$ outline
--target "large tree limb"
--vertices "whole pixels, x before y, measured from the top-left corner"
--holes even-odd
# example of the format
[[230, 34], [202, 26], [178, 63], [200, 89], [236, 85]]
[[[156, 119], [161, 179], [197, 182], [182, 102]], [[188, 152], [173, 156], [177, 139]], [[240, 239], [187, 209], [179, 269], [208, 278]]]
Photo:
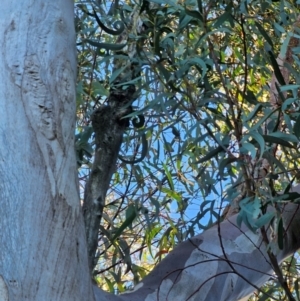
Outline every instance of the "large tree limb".
[[[142, 300], [149, 301], [183, 300], [204, 301], [212, 300], [225, 301], [236, 301], [247, 296], [260, 287], [269, 279], [275, 276], [267, 253], [267, 249], [260, 232], [254, 233], [242, 225], [241, 230], [236, 223], [236, 215], [229, 219], [196, 236], [181, 244], [162, 261], [142, 282], [138, 284], [133, 292], [118, 296], [108, 296], [106, 300], [138, 301]], [[299, 205], [289, 204], [283, 210], [282, 214], [286, 231], [284, 242], [284, 247], [282, 251], [277, 250], [276, 257], [279, 263], [294, 252], [300, 247], [300, 222]], [[102, 301], [102, 295], [97, 293], [96, 289], [96, 299]], [[300, 190], [299, 186], [295, 189]]]

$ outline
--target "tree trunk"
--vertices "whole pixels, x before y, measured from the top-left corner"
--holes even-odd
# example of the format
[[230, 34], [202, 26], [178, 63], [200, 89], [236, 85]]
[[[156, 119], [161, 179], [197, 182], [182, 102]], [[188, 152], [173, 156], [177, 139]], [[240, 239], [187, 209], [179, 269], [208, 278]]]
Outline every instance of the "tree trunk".
[[1, 2], [0, 17], [1, 27], [0, 40], [2, 52], [0, 62], [1, 77], [0, 84], [0, 108], [1, 112], [0, 125], [0, 173], [1, 177], [0, 200], [1, 231], [0, 242], [0, 300], [20, 301], [25, 300], [94, 300], [88, 269], [85, 235], [79, 199], [74, 146], [76, 56], [73, 8], [73, 1], [27, 1], [5, 0]]

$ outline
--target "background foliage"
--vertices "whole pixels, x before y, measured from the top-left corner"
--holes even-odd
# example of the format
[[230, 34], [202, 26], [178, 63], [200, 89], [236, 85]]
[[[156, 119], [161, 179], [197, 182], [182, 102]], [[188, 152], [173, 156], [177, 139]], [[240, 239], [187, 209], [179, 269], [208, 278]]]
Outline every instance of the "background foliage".
[[[145, 116], [145, 126], [138, 132], [129, 127], [123, 142], [122, 155], [140, 156], [142, 147], [138, 136], [145, 132], [149, 146], [145, 159], [137, 164], [129, 164], [119, 161], [107, 195], [107, 203], [100, 230], [98, 254], [99, 260], [95, 273], [99, 286], [113, 292], [126, 290], [143, 278], [175, 245], [221, 220], [224, 207], [239, 196], [240, 211], [239, 220], [254, 230], [268, 226], [271, 221], [274, 229], [274, 240], [269, 242], [273, 249], [280, 248], [283, 240], [281, 230], [280, 208], [287, 197], [277, 195], [278, 191], [288, 189], [291, 184], [299, 181], [299, 153], [298, 149], [300, 134], [299, 87], [300, 45], [290, 45], [291, 38], [300, 39], [300, 29], [296, 26], [300, 8], [296, 1], [217, 1], [186, 0], [118, 1], [100, 1], [75, 1], [78, 59], [77, 113], [76, 147], [80, 182], [82, 192], [93, 158], [94, 144], [90, 116], [94, 109], [105, 102], [111, 88], [118, 84], [115, 80], [119, 74], [113, 68], [113, 59], [118, 58], [139, 68], [140, 76], [133, 83], [138, 91], [138, 96], [133, 105], [137, 111]], [[132, 29], [131, 41], [136, 44], [138, 56], [131, 58], [126, 54], [126, 49], [118, 44], [118, 36], [114, 32], [129, 23], [128, 18], [133, 9], [139, 9], [144, 31], [137, 36]], [[290, 287], [298, 301], [298, 261], [293, 257], [283, 264], [282, 270]], [[284, 67], [290, 72], [289, 81], [285, 83], [276, 59], [280, 54], [285, 54], [290, 48], [294, 61], [285, 63]], [[263, 288], [280, 300], [286, 298], [275, 277]], [[270, 104], [270, 82], [273, 74], [278, 81], [276, 104]], [[112, 32], [108, 32], [99, 26], [93, 15], [94, 8], [100, 19]], [[278, 208], [275, 214], [266, 213], [267, 204]], [[261, 293], [253, 296], [253, 300], [267, 300], [265, 296]], [[262, 177], [264, 158], [269, 165]]]

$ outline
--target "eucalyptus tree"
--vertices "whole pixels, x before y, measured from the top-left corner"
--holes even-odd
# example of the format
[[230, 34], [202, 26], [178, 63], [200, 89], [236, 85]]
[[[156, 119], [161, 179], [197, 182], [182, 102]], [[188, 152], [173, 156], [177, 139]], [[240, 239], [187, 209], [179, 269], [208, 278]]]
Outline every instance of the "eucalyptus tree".
[[[299, 77], [298, 72], [298, 6], [288, 2], [246, 2], [156, 1], [126, 2], [75, 2], [75, 27], [77, 34], [77, 64], [76, 130], [75, 125], [75, 39], [71, 1], [65, 3], [37, 1], [34, 6], [5, 1], [0, 12], [2, 25], [1, 98], [2, 118], [0, 122], [1, 136], [1, 205], [0, 292], [1, 300], [172, 300], [239, 300], [257, 289], [257, 299], [278, 298], [298, 299], [297, 260], [291, 259], [280, 268], [279, 263], [299, 249], [298, 176], [299, 111], [298, 106]], [[127, 291], [119, 295], [104, 293], [91, 278], [112, 293]], [[147, 265], [140, 260], [143, 256], [152, 261]], [[79, 171], [79, 191], [76, 176], [76, 166]], [[260, 288], [269, 279], [268, 285]]]

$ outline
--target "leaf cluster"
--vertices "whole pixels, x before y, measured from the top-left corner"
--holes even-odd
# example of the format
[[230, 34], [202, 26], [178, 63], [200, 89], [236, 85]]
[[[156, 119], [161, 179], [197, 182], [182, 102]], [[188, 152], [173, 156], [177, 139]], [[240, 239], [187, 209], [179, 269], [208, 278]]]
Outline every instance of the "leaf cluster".
[[[272, 225], [279, 237], [275, 245], [282, 248], [283, 232], [280, 209], [288, 200], [298, 201], [298, 196], [277, 194], [299, 180], [299, 157], [300, 119], [299, 98], [300, 76], [299, 46], [290, 47], [291, 38], [300, 38], [300, 29], [294, 26], [299, 13], [299, 6], [293, 1], [201, 1], [145, 0], [140, 3], [116, 1], [97, 1], [93, 3], [79, 2], [75, 5], [78, 55], [77, 134], [76, 145], [81, 183], [83, 187], [93, 153], [93, 136], [90, 131], [90, 116], [94, 108], [105, 103], [110, 89], [117, 85], [118, 70], [114, 70], [114, 61], [118, 59], [137, 68], [138, 80], [127, 83], [136, 85], [138, 97], [134, 104], [135, 111], [130, 118], [143, 114], [146, 123], [142, 131], [146, 136], [149, 144], [147, 158], [138, 164], [129, 164], [119, 161], [107, 198], [108, 200], [102, 222], [96, 274], [105, 273], [107, 288], [114, 293], [116, 286], [120, 292], [138, 281], [167, 253], [178, 243], [198, 233], [221, 219], [223, 208], [239, 197], [240, 203], [239, 221], [254, 230]], [[123, 142], [121, 155], [136, 156], [141, 150], [135, 129], [129, 128]], [[115, 21], [121, 21], [130, 33], [127, 46], [118, 44], [118, 36], [104, 29], [94, 17], [93, 10], [106, 28], [114, 28]], [[131, 11], [139, 9], [144, 30], [140, 35], [132, 28], [126, 27]], [[290, 72], [289, 83], [284, 78], [276, 58], [290, 49], [294, 61], [284, 63], [284, 67]], [[270, 104], [270, 82], [274, 73], [277, 80], [277, 106]], [[132, 58], [125, 52], [129, 45], [135, 45], [138, 55]], [[145, 255], [150, 263], [148, 271], [141, 261]], [[268, 162], [269, 168], [262, 177], [263, 162]], [[297, 278], [298, 268], [286, 273]], [[272, 214], [267, 211], [269, 205], [278, 209]], [[247, 189], [239, 189], [246, 183]]]

